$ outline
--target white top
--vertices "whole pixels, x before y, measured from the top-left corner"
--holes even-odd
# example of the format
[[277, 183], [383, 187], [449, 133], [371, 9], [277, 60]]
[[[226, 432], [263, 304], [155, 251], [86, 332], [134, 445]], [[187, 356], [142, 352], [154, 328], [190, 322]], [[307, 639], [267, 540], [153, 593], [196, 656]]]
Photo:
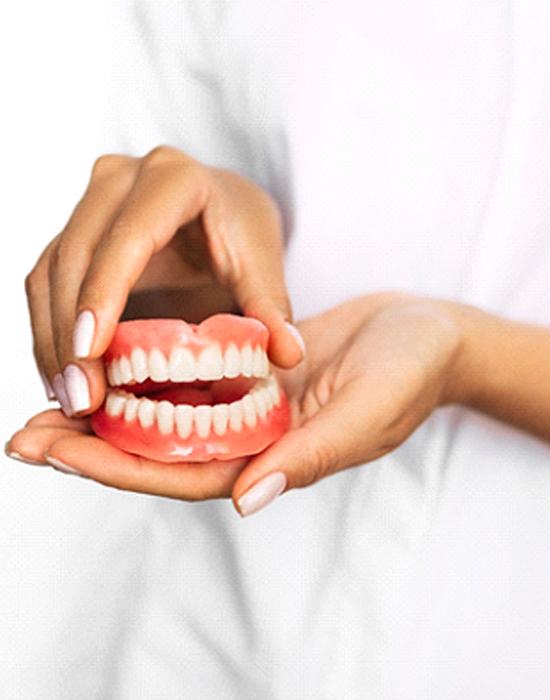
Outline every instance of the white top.
[[[242, 171], [272, 192], [283, 207], [288, 238], [287, 276], [297, 318], [373, 290], [396, 288], [463, 300], [514, 318], [550, 323], [550, 4], [544, 0], [348, 0], [286, 0], [134, 2], [123, 21], [104, 150], [142, 154], [159, 143], [169, 143], [208, 163]], [[226, 501], [190, 503], [129, 495], [106, 530], [88, 525], [105, 545], [94, 576], [82, 581], [81, 597], [63, 612], [72, 638], [56, 639], [62, 658], [88, 659], [94, 670], [65, 675], [42, 668], [39, 675], [44, 698], [303, 700], [424, 700], [547, 700], [550, 693], [550, 447], [494, 421], [454, 407], [439, 411], [398, 450], [374, 463], [330, 477], [311, 488], [290, 493], [250, 519], [240, 520]], [[86, 626], [102, 605], [107, 613], [91, 637]]]

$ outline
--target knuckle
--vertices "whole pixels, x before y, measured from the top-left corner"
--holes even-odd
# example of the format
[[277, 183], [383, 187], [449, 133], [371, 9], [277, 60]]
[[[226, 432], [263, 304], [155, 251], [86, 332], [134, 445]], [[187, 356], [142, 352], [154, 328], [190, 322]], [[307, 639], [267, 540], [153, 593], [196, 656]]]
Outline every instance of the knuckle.
[[119, 170], [125, 158], [115, 154], [103, 154], [96, 159], [92, 167], [92, 179], [99, 179], [111, 175]]
[[307, 457], [307, 467], [304, 474], [305, 479], [303, 485], [308, 486], [318, 481], [322, 478], [331, 470], [337, 467], [338, 463], [338, 458], [335, 450], [329, 441], [310, 438], [307, 443], [307, 447], [306, 451]]
[[144, 156], [143, 160], [146, 165], [151, 166], [163, 165], [167, 163], [172, 162], [175, 160], [181, 160], [185, 158], [184, 154], [176, 148], [163, 144], [155, 147]]
[[38, 292], [39, 284], [38, 275], [35, 267], [30, 273], [27, 274], [24, 281], [26, 295], [30, 298], [36, 296]]

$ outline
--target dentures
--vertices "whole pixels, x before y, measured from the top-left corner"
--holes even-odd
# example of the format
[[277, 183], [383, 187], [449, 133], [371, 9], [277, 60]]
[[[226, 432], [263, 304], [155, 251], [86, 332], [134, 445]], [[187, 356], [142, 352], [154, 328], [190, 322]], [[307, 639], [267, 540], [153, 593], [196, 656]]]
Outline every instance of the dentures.
[[267, 329], [257, 320], [219, 313], [196, 326], [176, 319], [156, 319], [124, 322], [119, 325], [112, 343], [104, 357], [109, 386], [105, 404], [92, 417], [92, 426], [97, 434], [125, 451], [165, 462], [223, 460], [259, 453], [288, 429], [289, 413], [287, 399], [270, 370], [266, 351], [268, 336]]

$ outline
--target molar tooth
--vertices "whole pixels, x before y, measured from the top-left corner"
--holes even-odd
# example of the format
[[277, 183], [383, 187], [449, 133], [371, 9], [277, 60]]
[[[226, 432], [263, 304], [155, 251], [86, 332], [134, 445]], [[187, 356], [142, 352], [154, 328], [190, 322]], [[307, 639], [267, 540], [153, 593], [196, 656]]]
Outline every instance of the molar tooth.
[[119, 371], [121, 379], [123, 384], [127, 384], [133, 380], [133, 374], [131, 366], [130, 361], [127, 357], [123, 356], [119, 358]]
[[168, 368], [168, 372], [170, 380], [176, 382], [189, 382], [194, 381], [197, 377], [195, 359], [192, 352], [188, 348], [176, 347], [171, 351]]
[[250, 344], [246, 344], [241, 350], [242, 374], [246, 377], [251, 377], [253, 368], [253, 353], [252, 348]]
[[224, 435], [226, 432], [229, 419], [229, 405], [225, 403], [215, 405], [212, 409], [212, 416], [214, 432], [218, 435]]
[[153, 348], [149, 354], [148, 363], [150, 376], [153, 381], [160, 382], [167, 381], [168, 377], [168, 363], [163, 353], [158, 348]]
[[161, 400], [156, 406], [157, 425], [160, 433], [165, 435], [173, 432], [174, 422], [174, 405], [170, 402], [166, 400]]
[[113, 417], [117, 417], [121, 415], [123, 411], [126, 402], [126, 398], [124, 394], [120, 392], [109, 392], [107, 396], [106, 403], [106, 411], [109, 416]]
[[148, 378], [149, 374], [147, 358], [147, 355], [142, 348], [137, 347], [132, 350], [130, 359], [133, 377], [137, 382], [142, 382]]
[[193, 425], [193, 415], [194, 411], [192, 405], [183, 404], [176, 406], [174, 412], [175, 420], [178, 436], [183, 439], [186, 439], [191, 433]]
[[274, 403], [274, 405], [279, 405], [280, 401], [280, 391], [277, 382], [274, 377], [270, 377], [270, 379], [267, 385], [267, 388]]
[[150, 400], [145, 398], [141, 398], [139, 402], [138, 411], [138, 419], [140, 424], [144, 429], [149, 428], [154, 424], [155, 418], [155, 403]]
[[229, 405], [229, 425], [231, 429], [236, 432], [240, 432], [242, 427], [243, 417], [243, 411], [241, 399], [237, 401], [233, 402]]
[[263, 365], [262, 376], [265, 377], [269, 376], [270, 369], [268, 356], [266, 352], [264, 350], [263, 355]]
[[114, 366], [114, 362], [110, 362], [107, 367], [107, 374], [108, 384], [111, 386], [115, 386]]
[[257, 417], [255, 404], [254, 400], [250, 394], [247, 394], [241, 399], [243, 408], [244, 420], [245, 423], [248, 427], [253, 428], [257, 425]]
[[122, 379], [120, 370], [120, 366], [118, 358], [113, 360], [111, 367], [112, 367], [112, 379], [113, 377], [112, 385], [117, 386], [122, 384]]
[[223, 377], [224, 365], [221, 350], [218, 344], [207, 346], [200, 354], [197, 365], [197, 379], [202, 380], [218, 380]]
[[261, 419], [265, 419], [267, 412], [267, 408], [266, 401], [264, 395], [264, 391], [262, 389], [251, 392], [251, 395], [253, 399], [256, 409], [257, 414]]
[[274, 405], [274, 402], [272, 397], [266, 385], [261, 390], [265, 400], [267, 412], [271, 411]]
[[253, 370], [252, 374], [256, 377], [263, 377], [267, 375], [266, 368], [266, 355], [263, 349], [258, 345], [253, 352]]
[[126, 400], [126, 404], [124, 408], [124, 417], [125, 421], [130, 422], [136, 418], [139, 404], [139, 399], [133, 396]]
[[224, 375], [228, 378], [234, 378], [240, 375], [241, 369], [241, 357], [238, 348], [234, 343], [230, 343], [227, 347], [225, 352], [224, 359], [225, 368]]
[[210, 431], [212, 416], [212, 408], [208, 405], [199, 405], [194, 408], [194, 419], [196, 431], [199, 437], [206, 438]]

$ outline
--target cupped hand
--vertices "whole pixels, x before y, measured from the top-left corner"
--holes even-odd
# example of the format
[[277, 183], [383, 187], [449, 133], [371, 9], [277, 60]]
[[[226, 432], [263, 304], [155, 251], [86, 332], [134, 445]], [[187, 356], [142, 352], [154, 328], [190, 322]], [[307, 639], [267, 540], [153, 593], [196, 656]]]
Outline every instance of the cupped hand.
[[[104, 401], [105, 377], [100, 357], [109, 345], [120, 317], [132, 317], [132, 297], [153, 290], [164, 292], [160, 308], [150, 308], [149, 316], [165, 314], [166, 300], [177, 298], [176, 307], [193, 310], [186, 320], [197, 322], [217, 311], [239, 310], [262, 321], [270, 331], [269, 357], [279, 367], [294, 367], [303, 356], [303, 347], [295, 328], [291, 324], [291, 310], [283, 275], [281, 222], [278, 210], [272, 199], [251, 181], [232, 172], [203, 165], [175, 148], [160, 146], [142, 158], [114, 155], [101, 156], [95, 163], [89, 185], [62, 232], [46, 248], [25, 281], [33, 335], [35, 358], [50, 397], [59, 400], [66, 414], [88, 415]], [[193, 303], [185, 305], [185, 297], [193, 294]]]
[[87, 420], [66, 418], [60, 411], [49, 411], [35, 417], [10, 442], [6, 449], [27, 460], [75, 470], [104, 484], [118, 488], [189, 500], [232, 496], [236, 508], [243, 516], [253, 513], [284, 491], [309, 485], [337, 471], [369, 462], [396, 448], [414, 431], [437, 406], [454, 401], [460, 376], [464, 339], [456, 304], [397, 293], [383, 293], [352, 300], [297, 325], [309, 346], [306, 360], [293, 370], [277, 372], [290, 400], [293, 416], [291, 430], [262, 453], [246, 460], [197, 464], [163, 464], [126, 454], [90, 434]]

